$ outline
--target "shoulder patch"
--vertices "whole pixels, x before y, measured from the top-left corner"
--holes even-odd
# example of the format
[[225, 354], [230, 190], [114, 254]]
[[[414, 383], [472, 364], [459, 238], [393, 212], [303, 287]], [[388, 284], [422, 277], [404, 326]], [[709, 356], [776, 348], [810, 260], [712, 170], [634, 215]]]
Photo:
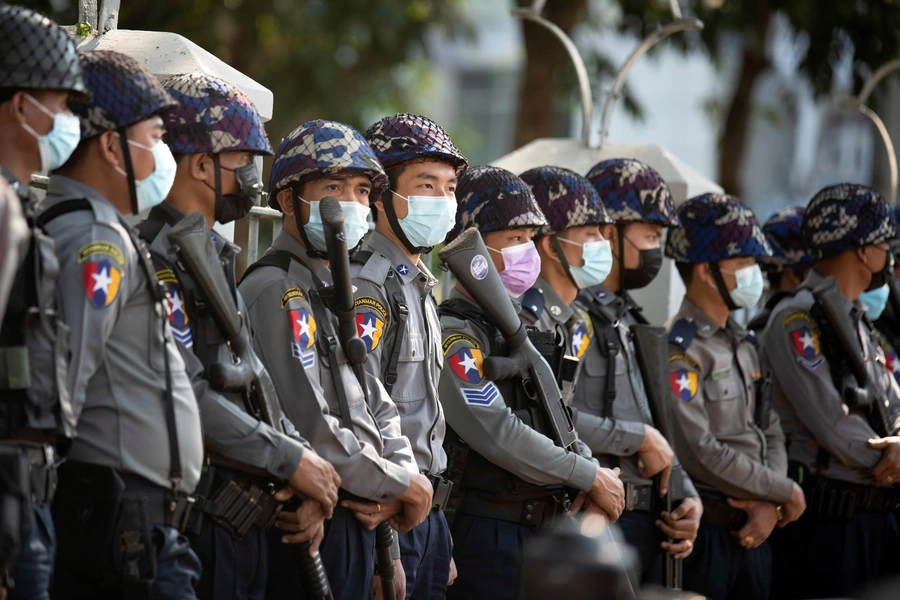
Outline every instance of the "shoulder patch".
[[593, 335], [593, 329], [590, 318], [584, 311], [579, 308], [577, 310], [585, 321], [577, 324], [572, 333], [571, 350], [571, 355], [577, 358], [581, 358], [591, 343]]
[[696, 395], [698, 387], [698, 373], [684, 369], [680, 369], [670, 373], [670, 385], [674, 394], [686, 402], [690, 402]]
[[691, 320], [682, 318], [675, 322], [672, 327], [669, 334], [669, 342], [678, 346], [684, 350], [688, 349], [697, 333], [697, 324]]
[[536, 288], [530, 288], [522, 297], [522, 306], [530, 312], [532, 313], [535, 319], [540, 319], [545, 306], [545, 300], [541, 291]]
[[818, 328], [808, 313], [799, 310], [785, 318], [785, 325], [792, 315], [801, 315], [791, 321], [793, 327], [797, 327], [788, 334], [798, 355], [796, 358], [797, 362], [809, 369], [815, 369], [823, 362], [824, 358], [821, 353], [821, 347]]
[[483, 378], [483, 355], [480, 349], [470, 347], [466, 347], [461, 349], [446, 360], [456, 376], [466, 382], [473, 384], [481, 382]]
[[383, 286], [389, 274], [392, 270], [392, 265], [389, 259], [385, 256], [377, 252], [373, 252], [359, 270], [357, 276], [358, 278], [367, 280], [379, 286]]
[[360, 313], [355, 316], [358, 335], [366, 345], [367, 353], [376, 349], [383, 335], [384, 331], [385, 322], [375, 314], [371, 313]]
[[693, 369], [700, 370], [700, 366], [698, 362], [691, 356], [683, 352], [674, 352], [670, 354], [669, 359], [670, 364], [675, 362], [682, 361], [690, 365]]
[[442, 351], [445, 356], [453, 346], [458, 343], [466, 343], [467, 345], [476, 349], [480, 348], [480, 345], [476, 339], [468, 335], [460, 333], [455, 333], [448, 336], [442, 343]]
[[295, 287], [289, 289], [282, 295], [280, 303], [281, 303], [281, 308], [285, 309], [292, 299], [298, 299], [306, 301], [307, 298], [304, 292], [300, 289]]
[[879, 343], [885, 357], [885, 369], [894, 377], [898, 384], [900, 384], [900, 358], [895, 350], [887, 340], [880, 336]]
[[360, 296], [355, 299], [354, 304], [355, 308], [369, 308], [379, 313], [383, 322], [388, 322], [388, 312], [386, 306], [375, 298], [370, 296]]
[[467, 404], [479, 406], [488, 407], [498, 398], [500, 394], [498, 389], [493, 382], [487, 382], [486, 385], [480, 388], [459, 388]]
[[88, 298], [92, 305], [97, 308], [103, 308], [110, 305], [117, 295], [124, 272], [125, 261], [124, 254], [118, 246], [111, 242], [105, 241], [92, 241], [81, 248], [78, 253], [77, 262], [83, 265], [83, 281]]
[[191, 330], [189, 324], [190, 320], [185, 307], [185, 299], [178, 280], [173, 271], [169, 269], [165, 269], [156, 272], [156, 276], [163, 285], [165, 292], [165, 306], [172, 333], [176, 340], [186, 348], [191, 348], [193, 344]]
[[786, 315], [783, 320], [783, 327], [787, 327], [793, 324], [796, 325], [798, 321], [803, 321], [816, 331], [818, 334], [818, 327], [814, 318], [808, 311], [799, 310], [795, 310]]
[[289, 313], [293, 336], [291, 347], [292, 356], [300, 361], [304, 369], [314, 366], [315, 361], [315, 350], [314, 346], [315, 342], [316, 322], [312, 315], [307, 311], [303, 309], [291, 309]]

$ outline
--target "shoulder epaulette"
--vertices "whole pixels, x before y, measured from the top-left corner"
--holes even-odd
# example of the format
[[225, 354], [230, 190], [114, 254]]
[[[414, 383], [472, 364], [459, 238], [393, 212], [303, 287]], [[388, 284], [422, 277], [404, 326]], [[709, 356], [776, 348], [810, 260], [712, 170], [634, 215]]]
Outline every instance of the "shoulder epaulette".
[[363, 250], [356, 253], [351, 262], [361, 266], [355, 276], [373, 283], [381, 287], [383, 287], [392, 267], [391, 261], [385, 256], [377, 252]]
[[745, 339], [752, 344], [758, 348], [759, 347], [759, 343], [758, 339], [753, 331], [748, 331], [747, 335]]
[[536, 288], [532, 288], [524, 293], [521, 301], [523, 309], [527, 310], [532, 313], [535, 319], [539, 320], [543, 312], [545, 305], [545, 299], [541, 291]]
[[674, 323], [669, 334], [669, 342], [678, 346], [683, 350], [687, 350], [691, 344], [697, 332], [697, 326], [695, 322], [686, 318], [682, 318]]

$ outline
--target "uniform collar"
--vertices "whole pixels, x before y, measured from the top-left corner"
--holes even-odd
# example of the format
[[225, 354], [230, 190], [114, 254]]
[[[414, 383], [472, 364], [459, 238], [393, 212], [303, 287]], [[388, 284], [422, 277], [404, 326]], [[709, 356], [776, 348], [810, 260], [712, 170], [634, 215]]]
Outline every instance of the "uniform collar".
[[544, 310], [550, 315], [551, 319], [558, 323], [565, 324], [574, 316], [574, 312], [572, 308], [566, 304], [552, 286], [540, 275], [535, 283], [534, 287], [543, 295], [545, 302]]
[[[147, 218], [154, 221], [165, 223], [172, 227], [185, 217], [185, 214], [167, 202], [165, 201], [151, 208]], [[221, 234], [211, 229], [210, 236], [217, 255], [221, 256], [226, 248], [230, 251], [229, 254], [234, 255], [240, 252], [240, 247], [227, 241]]]
[[4, 166], [0, 165], [0, 174], [9, 184], [21, 200], [25, 201], [28, 200], [28, 186], [22, 182], [10, 171]]
[[[689, 298], [685, 295], [679, 313], [683, 316], [696, 323], [697, 327], [697, 336], [701, 338], [709, 338], [713, 336], [723, 328], [701, 309]], [[726, 323], [725, 331], [732, 335], [737, 340], [742, 340], [747, 337], [748, 333], [730, 314]]]
[[[284, 227], [272, 243], [270, 250], [279, 250], [288, 252], [294, 256], [296, 260], [304, 265], [318, 277], [322, 282], [330, 285], [332, 281], [331, 273], [325, 266], [320, 259], [310, 256], [302, 243], [289, 233]], [[269, 254], [268, 250], [265, 254]]]
[[111, 204], [101, 193], [84, 183], [69, 177], [61, 175], [52, 175], [49, 180], [48, 188], [47, 192], [48, 200], [52, 197], [61, 199], [84, 198], [90, 200], [97, 200]]
[[424, 283], [426, 288], [432, 288], [436, 285], [437, 281], [421, 260], [414, 264], [410, 260], [400, 247], [395, 244], [380, 232], [374, 231], [370, 237], [367, 247], [382, 254], [387, 257], [404, 284], [419, 278]]

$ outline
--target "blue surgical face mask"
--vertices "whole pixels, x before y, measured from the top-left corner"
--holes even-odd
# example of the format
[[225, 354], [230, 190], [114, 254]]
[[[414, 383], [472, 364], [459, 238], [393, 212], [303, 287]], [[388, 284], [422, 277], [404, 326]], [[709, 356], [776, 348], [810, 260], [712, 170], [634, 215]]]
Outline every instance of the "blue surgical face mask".
[[406, 217], [398, 220], [400, 226], [410, 243], [414, 246], [430, 248], [443, 241], [455, 224], [456, 202], [453, 198], [446, 196], [413, 196], [405, 197], [393, 192], [397, 196], [406, 200], [408, 204], [408, 213]]
[[[349, 201], [345, 202], [339, 202], [344, 216], [344, 231], [347, 247], [350, 251], [356, 247], [368, 230], [368, 224], [367, 219], [370, 209], [357, 202]], [[320, 212], [320, 202], [310, 202], [298, 196], [299, 200], [310, 206], [309, 221], [303, 226], [307, 237], [316, 250], [323, 252], [327, 251], [323, 224]]]
[[867, 310], [866, 314], [870, 320], [874, 321], [880, 318], [887, 304], [889, 297], [889, 286], [887, 284], [870, 291], [865, 291], [861, 293], [859, 298], [865, 305]]
[[722, 270], [721, 273], [729, 273], [735, 275], [737, 286], [734, 290], [729, 291], [729, 296], [736, 306], [740, 308], [751, 308], [758, 302], [762, 295], [764, 288], [764, 281], [761, 268], [756, 264], [733, 271]]
[[596, 286], [603, 283], [611, 272], [613, 260], [610, 244], [608, 240], [586, 242], [582, 244], [560, 237], [556, 237], [560, 241], [582, 247], [582, 258], [585, 264], [579, 267], [570, 265], [569, 270], [576, 286], [580, 289]]
[[[161, 141], [151, 147], [139, 143], [132, 140], [127, 140], [130, 145], [151, 152], [154, 159], [154, 170], [147, 178], [135, 182], [135, 188], [137, 199], [137, 213], [142, 212], [159, 204], [166, 198], [175, 180], [177, 165], [169, 148], [165, 143]], [[116, 170], [122, 175], [127, 177], [127, 172], [116, 165]]]
[[29, 94], [24, 95], [34, 106], [53, 119], [53, 126], [47, 134], [41, 136], [30, 126], [26, 123], [22, 123], [22, 127], [37, 140], [41, 162], [40, 172], [45, 174], [62, 166], [68, 159], [77, 147], [81, 137], [80, 122], [76, 116], [68, 112], [53, 113], [37, 100]]

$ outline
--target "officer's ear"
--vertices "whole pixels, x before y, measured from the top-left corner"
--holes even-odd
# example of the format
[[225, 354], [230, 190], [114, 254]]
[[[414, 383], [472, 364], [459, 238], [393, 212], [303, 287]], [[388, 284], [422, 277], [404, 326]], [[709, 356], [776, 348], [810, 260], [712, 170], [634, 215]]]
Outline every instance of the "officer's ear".
[[553, 260], [559, 261], [559, 257], [555, 247], [551, 239], [551, 235], [543, 235], [535, 240], [537, 248], [542, 257], [546, 257]]
[[26, 122], [25, 110], [25, 106], [27, 102], [26, 95], [26, 91], [20, 90], [14, 93], [13, 93], [9, 100], [9, 110], [10, 114], [15, 121], [20, 124]]
[[106, 161], [110, 166], [115, 167], [124, 168], [124, 157], [120, 155], [122, 151], [120, 135], [117, 131], [111, 130], [101, 133], [97, 138], [97, 149], [102, 159]]
[[607, 224], [600, 227], [600, 232], [604, 239], [609, 241], [614, 253], [617, 253], [618, 244], [619, 228], [613, 224]]
[[211, 174], [214, 176], [212, 159], [206, 153], [197, 153], [189, 155], [188, 168], [191, 177], [199, 181], [207, 181]]
[[293, 219], [294, 215], [294, 206], [291, 188], [288, 187], [278, 191], [276, 198], [283, 213], [287, 217]]
[[709, 285], [716, 285], [713, 277], [711, 268], [709, 263], [699, 263], [694, 266], [694, 271], [692, 279], [697, 279], [702, 282]]

